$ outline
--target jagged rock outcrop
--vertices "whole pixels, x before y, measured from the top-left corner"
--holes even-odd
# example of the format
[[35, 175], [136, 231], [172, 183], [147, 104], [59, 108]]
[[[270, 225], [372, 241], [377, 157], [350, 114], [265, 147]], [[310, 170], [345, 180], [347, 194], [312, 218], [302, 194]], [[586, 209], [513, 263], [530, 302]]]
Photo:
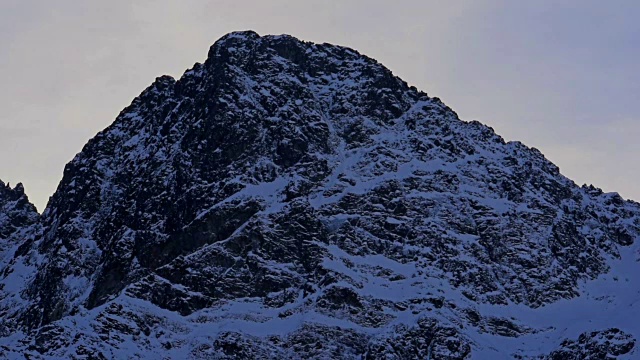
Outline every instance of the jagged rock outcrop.
[[18, 233], [36, 223], [38, 219], [39, 215], [34, 205], [30, 203], [24, 191], [23, 185], [19, 183], [12, 189], [10, 185], [0, 181], [0, 244], [6, 245], [9, 240], [19, 237]]
[[10, 184], [6, 184], [0, 180], [0, 269], [4, 268], [12, 256], [16, 247], [29, 237], [35, 226], [38, 220], [39, 215], [34, 205], [30, 203], [21, 183], [12, 188]]
[[24, 280], [20, 277], [12, 277], [10, 276], [14, 270], [9, 266], [16, 252], [19, 248], [27, 239], [32, 238], [38, 227], [39, 215], [34, 205], [30, 203], [26, 194], [25, 194], [23, 185], [19, 183], [13, 188], [10, 185], [0, 181], [0, 275], [3, 280], [0, 284], [0, 319], [0, 336], [4, 336], [10, 332], [10, 328], [8, 327], [7, 310], [11, 307], [12, 299], [17, 295], [16, 290]]
[[[187, 71], [178, 81], [163, 75], [121, 112], [113, 124], [93, 138], [67, 166], [56, 193], [2, 271], [2, 284], [14, 284], [1, 290], [0, 305], [5, 338], [0, 339], [0, 355], [10, 358], [22, 353], [40, 356], [110, 358], [126, 356], [145, 358], [422, 358], [449, 359], [556, 356], [564, 351], [583, 354], [600, 347], [558, 339], [562, 326], [588, 326], [560, 318], [564, 304], [580, 304], [584, 309], [626, 301], [631, 295], [621, 290], [618, 298], [599, 296], [587, 284], [605, 282], [614, 289], [625, 288], [606, 278], [621, 266], [633, 266], [635, 245], [640, 229], [640, 205], [590, 186], [578, 187], [538, 151], [517, 142], [506, 142], [485, 124], [463, 121], [438, 99], [409, 86], [376, 61], [345, 47], [303, 42], [289, 36], [260, 36], [252, 31], [227, 34], [210, 48], [207, 60]], [[634, 353], [635, 330], [629, 330], [624, 355]], [[615, 317], [594, 325], [583, 331], [606, 331]]]
[[621, 331], [618, 329], [614, 328], [601, 331], [597, 331], [581, 334], [577, 340], [566, 340], [562, 342], [560, 349], [554, 351], [543, 359], [553, 360], [576, 359], [592, 360], [601, 359], [614, 359], [622, 355], [628, 354], [635, 346], [635, 340], [632, 336]]

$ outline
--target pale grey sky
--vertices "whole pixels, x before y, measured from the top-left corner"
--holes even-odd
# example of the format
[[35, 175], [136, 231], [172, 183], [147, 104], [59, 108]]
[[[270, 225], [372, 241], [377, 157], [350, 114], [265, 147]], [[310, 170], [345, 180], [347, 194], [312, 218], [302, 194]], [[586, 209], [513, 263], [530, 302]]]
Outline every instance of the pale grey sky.
[[608, 191], [618, 191], [624, 197], [640, 200], [640, 189], [636, 184], [640, 171], [636, 158], [640, 153], [640, 61], [640, 1], [547, 0], [533, 1], [492, 0], [444, 1], [382, 1], [362, 0], [320, 1], [235, 1], [140, 1], [0, 0], [0, 179], [10, 183], [23, 182], [32, 201], [42, 210], [61, 178], [63, 167], [95, 133], [109, 125], [123, 108], [159, 75], [166, 74], [178, 77], [197, 61], [204, 61], [209, 45], [230, 31], [252, 29], [263, 35], [287, 33], [304, 40], [350, 46], [380, 61], [407, 82], [443, 100], [465, 120], [476, 119], [493, 127], [503, 137], [537, 147], [577, 184], [591, 183]]

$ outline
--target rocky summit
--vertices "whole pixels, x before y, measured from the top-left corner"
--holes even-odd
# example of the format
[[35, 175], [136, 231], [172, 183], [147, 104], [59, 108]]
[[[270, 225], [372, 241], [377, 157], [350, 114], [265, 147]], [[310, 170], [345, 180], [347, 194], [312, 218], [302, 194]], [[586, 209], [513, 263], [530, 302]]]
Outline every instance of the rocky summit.
[[445, 103], [407, 84], [375, 60], [346, 47], [305, 42], [287, 35], [265, 37], [250, 31], [227, 34], [210, 48], [206, 61], [194, 65], [179, 80], [162, 75], [119, 114], [113, 124], [94, 136], [65, 168], [62, 181], [41, 215], [28, 201], [21, 184], [13, 188], [0, 182], [0, 359], [630, 359], [639, 357], [640, 315], [640, 204], [590, 186], [577, 186], [537, 150], [516, 142], [507, 142], [483, 123], [462, 121]]

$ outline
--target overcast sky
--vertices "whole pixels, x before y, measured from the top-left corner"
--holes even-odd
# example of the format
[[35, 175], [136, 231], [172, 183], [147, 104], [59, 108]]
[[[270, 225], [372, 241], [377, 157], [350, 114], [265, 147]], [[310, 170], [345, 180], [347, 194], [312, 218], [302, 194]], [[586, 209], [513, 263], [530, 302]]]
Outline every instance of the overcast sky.
[[636, 160], [640, 151], [640, 1], [551, 0], [547, 1], [476, 0], [460, 1], [283, 1], [196, 1], [52, 1], [0, 0], [0, 179], [10, 183], [23, 182], [30, 198], [41, 212], [62, 176], [63, 167], [95, 133], [109, 125], [122, 109], [160, 74], [178, 77], [197, 61], [204, 61], [209, 45], [230, 31], [252, 29], [263, 35], [288, 33], [304, 40], [349, 46], [380, 61], [407, 82], [441, 99], [466, 120], [478, 120], [491, 126], [507, 140], [519, 140], [542, 151], [566, 175], [579, 184], [591, 183], [608, 191], [618, 191], [623, 197], [640, 200], [640, 166]]

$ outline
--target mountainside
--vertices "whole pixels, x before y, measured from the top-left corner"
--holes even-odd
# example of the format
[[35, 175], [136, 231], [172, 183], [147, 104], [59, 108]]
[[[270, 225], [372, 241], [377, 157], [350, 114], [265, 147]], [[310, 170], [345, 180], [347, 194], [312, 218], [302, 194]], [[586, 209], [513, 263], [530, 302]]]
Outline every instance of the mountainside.
[[0, 270], [4, 268], [13, 255], [11, 252], [14, 248], [20, 245], [33, 229], [38, 220], [39, 215], [34, 205], [30, 203], [26, 195], [22, 184], [18, 184], [13, 188], [1, 181], [0, 182]]
[[304, 42], [290, 36], [262, 36], [250, 31], [227, 34], [211, 47], [206, 62], [194, 66], [178, 80], [161, 76], [117, 116], [114, 123], [91, 139], [65, 169], [63, 179], [40, 217], [19, 187], [0, 186], [0, 355], [6, 358], [271, 359], [498, 359], [502, 358], [573, 359], [633, 358], [640, 355], [635, 345], [640, 333], [640, 283], [637, 239], [640, 234], [640, 204], [590, 186], [578, 187], [536, 149], [504, 140], [483, 124], [463, 121], [440, 100], [410, 86], [374, 60], [345, 47]]

